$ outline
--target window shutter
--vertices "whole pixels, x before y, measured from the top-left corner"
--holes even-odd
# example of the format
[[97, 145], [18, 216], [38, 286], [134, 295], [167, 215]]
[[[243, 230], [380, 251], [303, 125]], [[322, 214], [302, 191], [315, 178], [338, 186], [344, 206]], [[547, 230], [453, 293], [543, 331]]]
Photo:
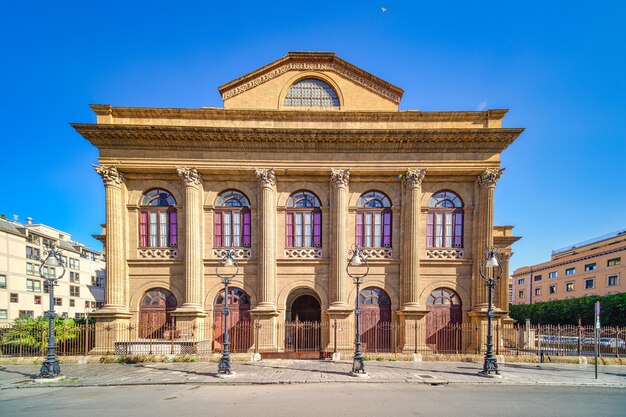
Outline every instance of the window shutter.
[[148, 213], [144, 211], [140, 211], [140, 246], [143, 247], [147, 247], [148, 245]]
[[170, 246], [177, 246], [177, 214], [176, 210], [172, 210], [169, 214], [169, 218], [170, 238]]
[[428, 213], [427, 218], [427, 247], [434, 247], [434, 213]]
[[384, 211], [383, 214], [383, 246], [386, 247], [391, 247], [392, 240], [391, 239], [391, 230], [392, 216], [392, 212], [390, 211]]
[[363, 213], [357, 213], [356, 216], [356, 245], [359, 246], [363, 246]]
[[454, 227], [454, 247], [459, 247], [459, 248], [463, 246], [462, 237], [463, 239], [463, 213], [458, 212], [460, 213], [455, 213], [454, 218], [455, 216], [454, 222], [455, 226]]
[[251, 213], [249, 209], [245, 209], [242, 211], [243, 217], [243, 246], [246, 247], [250, 247], [251, 245]]
[[293, 247], [294, 245], [293, 230], [293, 213], [286, 213], [286, 229], [287, 243], [287, 247]]
[[215, 212], [214, 215], [214, 247], [222, 247], [222, 213], [220, 212]]
[[316, 247], [321, 247], [321, 211], [318, 209], [313, 212], [313, 246]]

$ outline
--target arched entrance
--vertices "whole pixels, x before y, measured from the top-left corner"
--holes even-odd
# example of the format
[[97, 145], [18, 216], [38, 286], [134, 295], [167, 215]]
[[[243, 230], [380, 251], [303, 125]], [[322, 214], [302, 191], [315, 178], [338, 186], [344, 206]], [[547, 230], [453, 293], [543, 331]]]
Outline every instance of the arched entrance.
[[154, 288], [147, 291], [142, 298], [140, 303], [139, 334], [139, 338], [163, 338], [166, 327], [171, 326], [172, 322], [171, 311], [176, 309], [177, 305], [176, 299], [170, 291], [160, 288]]
[[461, 340], [462, 304], [459, 296], [454, 290], [447, 288], [437, 288], [431, 292], [427, 300], [427, 309], [429, 313], [426, 317], [426, 343], [434, 352], [449, 353], [454, 353], [462, 351]]
[[[228, 321], [230, 352], [247, 352], [252, 344], [250, 318], [250, 299], [247, 293], [241, 289], [229, 287], [228, 306], [229, 314]], [[221, 351], [223, 348], [223, 342], [225, 327], [223, 312], [225, 301], [224, 292], [222, 289], [216, 298], [214, 305], [214, 334], [213, 351]]]
[[297, 289], [292, 292], [288, 298], [287, 303], [287, 320], [285, 324], [285, 352], [294, 352], [296, 357], [307, 357], [311, 355], [317, 356], [321, 350], [321, 305], [317, 296], [307, 289]]
[[390, 352], [394, 350], [392, 342], [391, 313], [391, 305], [389, 296], [384, 290], [374, 287], [364, 288], [360, 293], [361, 315], [361, 338], [363, 350], [367, 352]]

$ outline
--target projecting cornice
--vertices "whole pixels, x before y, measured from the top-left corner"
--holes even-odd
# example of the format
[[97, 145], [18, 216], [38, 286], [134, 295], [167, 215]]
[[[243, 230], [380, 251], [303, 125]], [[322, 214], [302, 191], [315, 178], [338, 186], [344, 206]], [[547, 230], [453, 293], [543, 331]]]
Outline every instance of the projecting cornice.
[[214, 151], [221, 150], [246, 150], [280, 152], [288, 151], [343, 152], [485, 152], [500, 153], [522, 133], [523, 129], [502, 128], [480, 129], [351, 129], [292, 129], [199, 127], [75, 124], [71, 125], [84, 137], [98, 148], [125, 149], [202, 149]]
[[392, 112], [341, 112], [313, 111], [245, 110], [239, 109], [207, 108], [192, 109], [188, 108], [152, 108], [130, 107], [116, 107], [106, 104], [91, 104], [91, 109], [99, 116], [110, 116], [114, 118], [147, 118], [158, 125], [159, 119], [219, 120], [223, 119], [234, 120], [249, 120], [254, 119], [280, 121], [296, 121], [375, 122], [385, 121], [394, 122], [452, 122], [456, 121], [465, 122], [484, 122], [488, 120], [501, 120], [507, 113], [508, 109], [494, 109], [483, 111], [433, 111], [427, 112], [415, 110]]
[[333, 52], [289, 52], [288, 55], [267, 65], [223, 85], [218, 88], [224, 101], [273, 79], [289, 71], [332, 71], [398, 105], [403, 94], [403, 90], [337, 57]]

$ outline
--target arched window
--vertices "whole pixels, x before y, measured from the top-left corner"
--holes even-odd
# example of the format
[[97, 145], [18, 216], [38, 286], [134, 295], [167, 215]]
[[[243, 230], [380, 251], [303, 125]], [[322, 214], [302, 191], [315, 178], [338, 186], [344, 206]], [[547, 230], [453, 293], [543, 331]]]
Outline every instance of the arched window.
[[313, 78], [307, 78], [298, 81], [291, 86], [287, 92], [284, 102], [284, 106], [311, 107], [338, 107], [340, 104], [337, 94], [331, 86], [321, 80]]
[[384, 305], [388, 306], [391, 305], [390, 299], [386, 292], [379, 288], [371, 287], [361, 290], [360, 295], [360, 304], [365, 306], [366, 305]]
[[320, 201], [313, 193], [306, 191], [299, 191], [292, 194], [287, 201], [286, 224], [286, 247], [321, 247], [321, 216]]
[[152, 189], [144, 194], [140, 203], [140, 225], [139, 229], [140, 241], [140, 247], [168, 247], [177, 245], [177, 212], [175, 206], [176, 202], [174, 198], [168, 191], [161, 189]]
[[427, 305], [460, 305], [461, 303], [460, 299], [457, 293], [451, 289], [445, 288], [437, 288], [431, 292], [427, 299]]
[[386, 195], [379, 191], [369, 191], [361, 195], [357, 203], [356, 226], [356, 245], [366, 247], [391, 247], [392, 213], [390, 200]]
[[251, 217], [249, 200], [244, 194], [236, 190], [228, 190], [221, 193], [216, 200], [216, 206], [214, 220], [214, 247], [251, 247]]
[[444, 190], [436, 193], [431, 197], [429, 204], [427, 223], [427, 247], [434, 247], [459, 248], [463, 247], [463, 203], [459, 196], [451, 191]]

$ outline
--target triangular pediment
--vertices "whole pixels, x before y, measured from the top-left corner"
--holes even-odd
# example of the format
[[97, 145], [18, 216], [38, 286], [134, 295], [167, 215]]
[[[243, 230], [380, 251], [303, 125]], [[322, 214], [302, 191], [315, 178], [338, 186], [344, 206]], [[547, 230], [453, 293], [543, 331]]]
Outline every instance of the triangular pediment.
[[[316, 78], [332, 87], [340, 98], [340, 106], [332, 110], [360, 111], [369, 110], [397, 110], [403, 90], [337, 57], [333, 52], [289, 52], [288, 55], [219, 87], [225, 108], [299, 110], [295, 108], [287, 108], [283, 106], [284, 97], [288, 89], [294, 82], [307, 78]], [[325, 110], [320, 108], [311, 110]]]

